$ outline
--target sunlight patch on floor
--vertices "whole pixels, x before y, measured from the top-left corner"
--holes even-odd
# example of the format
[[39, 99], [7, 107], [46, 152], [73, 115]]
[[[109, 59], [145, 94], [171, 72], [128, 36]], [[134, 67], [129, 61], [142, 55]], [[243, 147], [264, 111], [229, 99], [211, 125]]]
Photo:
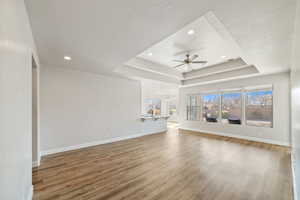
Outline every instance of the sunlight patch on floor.
[[179, 123], [177, 122], [167, 122], [167, 127], [170, 128], [179, 128]]

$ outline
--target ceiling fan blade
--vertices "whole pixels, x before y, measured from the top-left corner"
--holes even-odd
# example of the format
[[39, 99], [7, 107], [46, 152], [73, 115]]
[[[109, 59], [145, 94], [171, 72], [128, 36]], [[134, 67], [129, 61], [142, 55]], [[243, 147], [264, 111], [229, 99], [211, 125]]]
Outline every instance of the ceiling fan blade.
[[180, 64], [173, 67], [176, 68], [177, 68], [182, 66], [186, 64], [184, 63], [185, 64]]
[[184, 61], [180, 60], [172, 60], [175, 62], [186, 63]]
[[190, 59], [192, 61], [199, 57], [196, 53], [195, 55], [191, 56]]
[[208, 62], [206, 61], [193, 61], [190, 63], [197, 64], [206, 64]]
[[179, 56], [184, 55], [188, 52], [184, 50], [184, 51], [177, 52], [172, 55], [176, 57]]

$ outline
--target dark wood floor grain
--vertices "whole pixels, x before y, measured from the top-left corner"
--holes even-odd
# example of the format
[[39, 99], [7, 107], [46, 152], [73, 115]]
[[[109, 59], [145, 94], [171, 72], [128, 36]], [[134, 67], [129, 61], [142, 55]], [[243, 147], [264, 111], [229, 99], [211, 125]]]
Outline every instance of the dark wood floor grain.
[[167, 133], [157, 134], [134, 139], [51, 155], [43, 158], [40, 167], [33, 169], [34, 200], [119, 200], [123, 199], [138, 200], [156, 200], [160, 199], [167, 200], [292, 200], [291, 168], [290, 163], [290, 152], [288, 148], [260, 143], [224, 137], [214, 136], [170, 129]]

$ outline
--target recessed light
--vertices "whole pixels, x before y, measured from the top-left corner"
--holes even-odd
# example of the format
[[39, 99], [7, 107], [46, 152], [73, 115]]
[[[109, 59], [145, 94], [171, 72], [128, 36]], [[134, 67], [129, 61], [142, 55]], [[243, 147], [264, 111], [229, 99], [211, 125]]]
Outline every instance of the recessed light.
[[189, 34], [187, 35], [192, 35], [196, 32], [192, 29], [187, 32]]
[[148, 56], [152, 56], [153, 54], [154, 53], [150, 52], [149, 51]]
[[64, 56], [64, 59], [70, 61], [71, 59], [71, 57], [69, 56]]
[[225, 59], [227, 56], [221, 56], [221, 58]]

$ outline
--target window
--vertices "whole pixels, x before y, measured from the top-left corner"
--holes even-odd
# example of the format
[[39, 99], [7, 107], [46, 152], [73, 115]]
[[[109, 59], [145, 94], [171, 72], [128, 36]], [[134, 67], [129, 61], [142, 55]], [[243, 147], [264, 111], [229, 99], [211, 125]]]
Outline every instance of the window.
[[187, 120], [195, 121], [199, 121], [201, 116], [201, 96], [199, 95], [191, 95], [187, 97]]
[[222, 95], [222, 122], [226, 124], [241, 124], [242, 122], [242, 94], [240, 93], [226, 93]]
[[[265, 127], [273, 127], [273, 94], [272, 85], [266, 86], [259, 86], [236, 89], [226, 92], [214, 93], [203, 95], [187, 95], [187, 120], [194, 120], [217, 123], [218, 122], [222, 122], [222, 124], [235, 124], [240, 125], [242, 124], [250, 126]], [[246, 92], [239, 92], [243, 90]]]
[[218, 122], [219, 120], [220, 101], [220, 95], [218, 94], [212, 94], [210, 95], [204, 95], [203, 98], [203, 120], [207, 121], [208, 122]]
[[167, 110], [169, 117], [168, 121], [175, 121], [179, 120], [177, 118], [177, 98], [173, 99], [171, 99], [166, 102], [168, 111]]
[[252, 126], [268, 127], [272, 127], [273, 125], [273, 102], [272, 98], [273, 94], [272, 90], [263, 90], [258, 91], [248, 91], [246, 94], [246, 124]]
[[161, 113], [161, 100], [159, 99], [145, 99], [144, 105], [145, 107], [145, 114], [151, 116], [156, 115], [160, 115]]
[[169, 104], [168, 108], [169, 110], [169, 116], [170, 116], [176, 115], [176, 104]]

